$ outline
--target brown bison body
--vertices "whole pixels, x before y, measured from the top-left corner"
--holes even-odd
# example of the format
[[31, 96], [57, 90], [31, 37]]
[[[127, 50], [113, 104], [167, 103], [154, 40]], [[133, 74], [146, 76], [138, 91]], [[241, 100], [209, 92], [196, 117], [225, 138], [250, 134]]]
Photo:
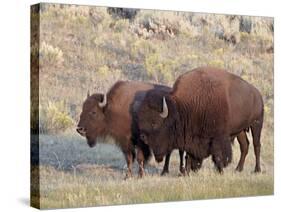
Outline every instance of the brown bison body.
[[[139, 175], [142, 176], [144, 172], [143, 167], [144, 163], [149, 159], [151, 152], [148, 146], [139, 139], [139, 130], [136, 118], [136, 112], [147, 91], [156, 89], [160, 92], [164, 92], [168, 93], [171, 89], [171, 88], [164, 86], [146, 83], [129, 81], [119, 81], [113, 85], [106, 95], [100, 94], [94, 94], [88, 97], [83, 104], [83, 108], [77, 128], [78, 133], [86, 137], [89, 146], [91, 147], [95, 146], [98, 137], [103, 137], [110, 136], [113, 138], [124, 154], [127, 163], [128, 169], [126, 176], [129, 177], [132, 175], [132, 164], [136, 156], [135, 151], [135, 146], [137, 149], [137, 159], [140, 166]], [[168, 153], [166, 159], [164, 168], [162, 174], [168, 172], [170, 153]], [[181, 167], [182, 165], [182, 155], [181, 157]]]
[[[222, 172], [223, 168], [231, 161], [232, 157], [231, 141], [237, 136], [241, 147], [241, 157], [237, 169], [242, 171], [245, 158], [248, 146], [248, 140], [245, 131], [250, 128], [252, 132], [256, 161], [255, 171], [260, 172], [260, 137], [263, 121], [263, 103], [261, 95], [257, 89], [239, 77], [226, 71], [213, 68], [198, 68], [179, 77], [175, 83], [172, 90], [169, 94], [164, 95], [156, 90], [149, 91], [142, 103], [138, 111], [138, 118], [142, 141], [143, 140], [150, 146], [155, 156], [156, 160], [161, 161], [166, 153], [174, 149], [184, 150], [188, 153], [189, 157], [202, 162], [203, 159], [211, 155], [217, 169]], [[191, 166], [191, 160], [187, 160], [186, 163], [188, 171]]]

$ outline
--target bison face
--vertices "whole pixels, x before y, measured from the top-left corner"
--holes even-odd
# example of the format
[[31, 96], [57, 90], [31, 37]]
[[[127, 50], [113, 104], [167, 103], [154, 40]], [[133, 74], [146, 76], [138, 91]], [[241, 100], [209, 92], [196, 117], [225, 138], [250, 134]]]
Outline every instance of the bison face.
[[106, 104], [106, 100], [103, 98], [107, 98], [100, 94], [95, 94], [93, 95], [88, 97], [85, 102], [84, 102], [82, 111], [80, 115], [80, 119], [78, 124], [77, 127], [77, 131], [81, 136], [86, 137], [88, 145], [93, 148], [96, 144], [97, 137], [103, 136], [105, 132], [106, 128], [106, 124], [105, 120], [104, 111]]
[[[172, 126], [171, 124], [174, 118], [173, 115], [173, 110], [168, 109], [173, 107], [171, 100], [167, 93], [160, 92], [156, 90], [148, 92], [146, 96], [142, 102], [139, 109], [137, 113], [139, 129], [140, 129], [140, 136], [141, 140], [148, 145], [152, 150], [154, 154], [155, 158], [157, 162], [161, 162], [166, 154], [171, 151], [172, 145], [171, 146], [170, 131]], [[166, 97], [162, 96], [166, 93]]]

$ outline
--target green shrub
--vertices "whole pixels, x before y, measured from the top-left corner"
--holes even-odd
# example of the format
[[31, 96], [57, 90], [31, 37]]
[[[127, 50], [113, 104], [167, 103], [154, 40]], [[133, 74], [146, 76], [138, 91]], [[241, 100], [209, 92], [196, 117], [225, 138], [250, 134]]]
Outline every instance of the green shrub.
[[68, 112], [65, 104], [61, 101], [59, 102], [50, 102], [49, 101], [47, 105], [40, 105], [39, 108], [39, 124], [40, 132], [47, 133], [55, 133], [60, 131], [64, 131], [75, 123], [74, 122], [73, 120], [70, 116]]
[[214, 59], [216, 60], [212, 60], [207, 64], [210, 66], [221, 68], [224, 68], [224, 61], [219, 59]]
[[153, 80], [159, 83], [167, 83], [172, 82], [175, 80], [174, 71], [176, 67], [177, 63], [173, 60], [167, 58], [163, 59], [161, 58], [159, 54], [155, 53], [155, 54], [148, 55], [145, 60], [145, 68], [146, 66], [148, 76], [152, 78], [152, 80]]
[[62, 50], [57, 47], [53, 47], [53, 46], [45, 42], [42, 42], [41, 46], [40, 44], [39, 56], [40, 66], [54, 66], [62, 64], [63, 60], [63, 54]]
[[134, 22], [131, 27], [132, 31], [140, 37], [147, 39], [155, 39], [164, 40], [168, 39], [173, 38], [181, 34], [188, 37], [191, 36], [190, 31], [194, 29], [186, 19], [187, 18], [184, 13], [178, 14], [177, 12], [169, 11], [153, 11], [146, 10], [148, 11], [141, 11]]

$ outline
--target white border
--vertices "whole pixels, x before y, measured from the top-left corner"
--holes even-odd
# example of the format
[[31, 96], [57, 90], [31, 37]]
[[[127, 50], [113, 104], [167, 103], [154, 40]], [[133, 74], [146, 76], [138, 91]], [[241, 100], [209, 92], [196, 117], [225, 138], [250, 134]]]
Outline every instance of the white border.
[[[23, 211], [34, 210], [27, 206], [29, 199], [29, 84], [29, 29], [30, 25], [29, 20], [29, 6], [39, 2], [30, 0], [11, 0], [1, 4], [0, 21], [1, 30], [0, 34], [1, 60], [0, 74], [1, 107], [0, 111], [1, 147], [0, 161], [1, 165], [0, 196], [1, 203], [0, 205], [1, 211], [7, 210], [16, 211]], [[191, 0], [161, 0], [148, 1], [140, 0], [76, 0], [68, 1], [64, 0], [56, 1], [58, 0], [48, 1], [44, 2], [71, 3], [89, 5], [130, 7], [134, 8], [174, 10], [215, 13], [234, 14], [275, 17], [275, 140], [275, 196], [228, 199], [195, 201], [119, 206], [103, 207], [79, 209], [69, 209], [69, 211], [85, 211], [109, 211], [113, 210], [132, 211], [156, 210], [167, 211], [175, 210], [202, 211], [225, 211], [229, 212], [234, 211], [263, 211], [275, 209], [276, 211], [280, 198], [280, 158], [280, 118], [281, 99], [279, 94], [281, 81], [280, 74], [280, 41], [281, 37], [280, 30], [281, 17], [277, 0]]]

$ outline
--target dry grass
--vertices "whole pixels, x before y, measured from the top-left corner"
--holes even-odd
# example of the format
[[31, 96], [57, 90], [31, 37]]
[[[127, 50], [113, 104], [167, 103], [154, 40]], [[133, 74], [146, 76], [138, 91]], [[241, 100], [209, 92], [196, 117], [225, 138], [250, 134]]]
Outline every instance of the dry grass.
[[[264, 173], [257, 175], [246, 172], [239, 174], [229, 170], [222, 176], [219, 175], [212, 170], [204, 169], [197, 174], [193, 174], [188, 177], [180, 177], [173, 175], [165, 177], [153, 176], [147, 176], [143, 179], [132, 179], [125, 181], [112, 170], [110, 169], [93, 166], [89, 175], [85, 170], [83, 174], [76, 175], [69, 173], [62, 172], [42, 166], [41, 175], [44, 179], [41, 183], [41, 208], [55, 208], [78, 207], [121, 204], [150, 203], [154, 202], [191, 200], [236, 197], [264, 195], [273, 195], [273, 179], [272, 175]], [[94, 178], [97, 173], [99, 178]], [[103, 179], [104, 175], [106, 180]]]
[[189, 176], [179, 176], [178, 165], [179, 167], [179, 158], [176, 150], [173, 152], [170, 165], [170, 174], [164, 177], [159, 177], [163, 164], [158, 164], [152, 159], [146, 167], [146, 176], [142, 179], [137, 178], [137, 163], [134, 164], [134, 178], [124, 181], [126, 167], [125, 161], [121, 152], [115, 145], [100, 143], [94, 148], [89, 148], [84, 140], [75, 134], [64, 134], [53, 136], [41, 136], [40, 139], [40, 198], [41, 208], [54, 208], [77, 207], [102, 205], [125, 204], [188, 200], [235, 197], [265, 195], [273, 195], [273, 137], [270, 132], [265, 131], [262, 140], [262, 173], [258, 174], [253, 173], [255, 163], [254, 152], [251, 144], [244, 171], [241, 174], [234, 171], [240, 155], [239, 146], [236, 141], [233, 147], [234, 155], [234, 160], [225, 170], [223, 176], [216, 172], [210, 159], [205, 160], [202, 169], [197, 173], [193, 173]]

